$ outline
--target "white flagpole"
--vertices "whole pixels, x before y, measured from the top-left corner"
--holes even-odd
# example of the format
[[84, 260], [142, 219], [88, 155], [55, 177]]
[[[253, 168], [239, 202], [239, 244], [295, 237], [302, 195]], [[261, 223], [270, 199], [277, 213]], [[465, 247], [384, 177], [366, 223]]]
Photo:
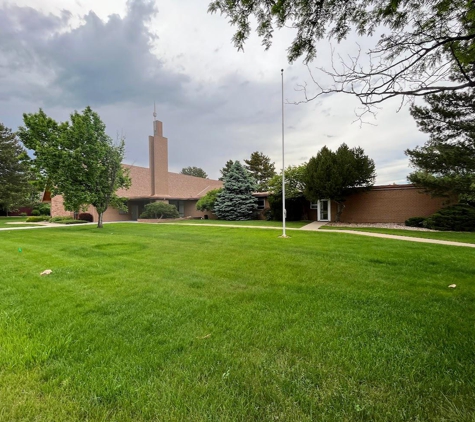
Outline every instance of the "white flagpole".
[[285, 196], [285, 174], [284, 151], [284, 81], [283, 74], [285, 70], [281, 69], [282, 87], [282, 198], [283, 228], [283, 232], [282, 237], [286, 238], [286, 217]]

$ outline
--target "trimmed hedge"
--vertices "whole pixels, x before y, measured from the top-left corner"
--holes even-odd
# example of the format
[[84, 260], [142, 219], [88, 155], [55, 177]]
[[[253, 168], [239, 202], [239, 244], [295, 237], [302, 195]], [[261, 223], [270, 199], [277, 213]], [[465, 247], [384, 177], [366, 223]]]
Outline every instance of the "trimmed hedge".
[[447, 231], [475, 231], [475, 207], [464, 204], [458, 204], [441, 209], [425, 220], [425, 227], [436, 230]]
[[65, 220], [57, 222], [57, 223], [61, 224], [70, 225], [77, 224], [81, 224], [88, 223], [88, 221], [82, 220], [77, 220], [72, 219], [68, 220]]
[[30, 215], [33, 216], [40, 216], [41, 214], [39, 210], [37, 209], [35, 209], [31, 211]]
[[412, 227], [418, 227], [420, 228], [425, 227], [424, 222], [425, 224], [426, 218], [427, 217], [411, 217], [405, 221], [405, 226]]
[[49, 221], [49, 217], [47, 216], [31, 216], [26, 219], [26, 222], [42, 222]]

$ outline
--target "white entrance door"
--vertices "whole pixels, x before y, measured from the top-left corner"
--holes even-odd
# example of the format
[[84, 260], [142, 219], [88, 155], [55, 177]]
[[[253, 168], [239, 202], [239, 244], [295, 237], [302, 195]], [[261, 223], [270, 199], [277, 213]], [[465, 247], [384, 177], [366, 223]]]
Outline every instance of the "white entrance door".
[[318, 200], [318, 221], [330, 221], [331, 219], [331, 207], [330, 202], [328, 199]]

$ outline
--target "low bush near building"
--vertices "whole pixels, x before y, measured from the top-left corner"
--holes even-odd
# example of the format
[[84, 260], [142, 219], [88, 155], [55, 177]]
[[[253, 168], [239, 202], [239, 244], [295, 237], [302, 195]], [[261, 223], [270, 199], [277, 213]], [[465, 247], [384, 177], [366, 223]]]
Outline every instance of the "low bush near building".
[[436, 230], [447, 231], [475, 231], [475, 207], [464, 204], [458, 204], [444, 208], [433, 214], [433, 215], [426, 219], [425, 223], [425, 227]]
[[75, 220], [70, 216], [56, 216], [58, 217], [53, 217], [49, 219], [49, 222], [54, 223], [56, 223], [71, 220]]
[[168, 204], [164, 202], [156, 202], [145, 205], [145, 210], [140, 216], [141, 219], [151, 219], [172, 218], [179, 218], [179, 213], [176, 207], [173, 205]]
[[77, 219], [79, 220], [72, 219], [68, 219], [70, 220], [65, 220], [57, 222], [60, 224], [72, 225], [73, 224], [81, 224], [88, 223], [88, 221]]
[[42, 203], [36, 208], [40, 213], [40, 215], [44, 215], [46, 216], [50, 215], [51, 208], [50, 204]]
[[35, 209], [31, 211], [31, 216], [39, 216], [41, 215], [39, 210]]
[[78, 219], [81, 220], [83, 220], [88, 222], [92, 222], [94, 221], [93, 216], [89, 213], [81, 213], [78, 215]]
[[49, 221], [49, 217], [45, 216], [31, 216], [26, 219], [26, 222], [42, 222]]
[[426, 219], [426, 217], [411, 217], [405, 221], [405, 225], [409, 227], [417, 227], [421, 228], [424, 227], [424, 223]]

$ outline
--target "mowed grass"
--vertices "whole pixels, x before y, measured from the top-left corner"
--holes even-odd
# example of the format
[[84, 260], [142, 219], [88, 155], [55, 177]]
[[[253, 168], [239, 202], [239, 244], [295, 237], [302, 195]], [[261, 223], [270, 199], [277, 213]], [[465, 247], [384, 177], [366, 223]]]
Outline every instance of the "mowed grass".
[[[210, 225], [208, 224], [217, 225], [228, 225], [249, 226], [270, 227], [281, 228], [283, 224], [281, 221], [254, 220], [238, 221], [213, 220], [188, 219], [174, 222], [174, 224], [192, 224], [203, 225], [201, 224]], [[286, 221], [286, 227], [291, 228], [300, 228], [312, 222], [310, 221]]]
[[475, 243], [475, 232], [453, 232], [433, 231], [435, 232], [413, 230], [397, 229], [371, 228], [336, 227], [330, 226], [323, 226], [323, 230], [346, 230], [368, 232], [394, 235], [410, 237], [416, 237], [430, 239], [442, 240], [467, 243]]
[[[175, 225], [110, 224], [102, 230], [89, 226], [0, 233], [0, 420], [11, 421], [351, 421], [469, 421], [475, 419], [475, 287], [474, 254], [473, 249], [362, 237], [344, 234], [294, 231], [289, 239], [280, 239], [275, 231]], [[44, 269], [53, 269], [51, 276], [39, 276]], [[446, 287], [455, 282], [457, 289]]]
[[[35, 225], [26, 223], [26, 218], [28, 217], [0, 217], [0, 229], [3, 228], [25, 227], [30, 227]], [[18, 223], [22, 223], [23, 224], [18, 224]], [[11, 224], [14, 223], [16, 224]]]

